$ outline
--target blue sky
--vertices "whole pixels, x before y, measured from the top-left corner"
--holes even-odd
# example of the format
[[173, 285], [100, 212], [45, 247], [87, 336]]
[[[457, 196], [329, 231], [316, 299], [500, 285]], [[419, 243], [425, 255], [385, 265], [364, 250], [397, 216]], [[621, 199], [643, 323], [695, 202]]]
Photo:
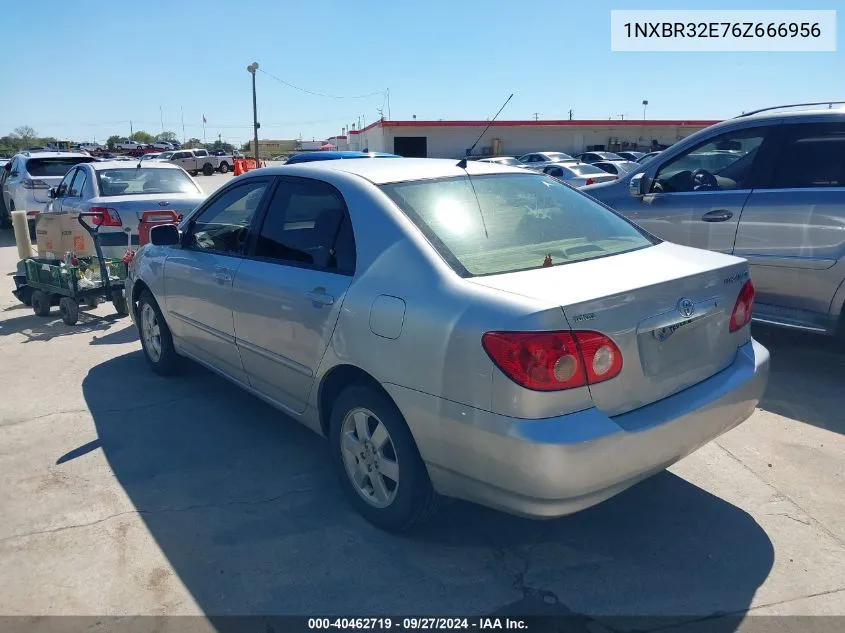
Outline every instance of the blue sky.
[[[247, 64], [258, 60], [262, 70], [310, 90], [338, 95], [357, 95], [390, 89], [390, 111], [392, 119], [482, 119], [492, 116], [509, 94], [515, 94], [501, 118], [566, 118], [571, 107], [576, 118], [642, 117], [642, 99], [649, 99], [648, 118], [725, 118], [756, 107], [789, 102], [845, 98], [845, 50], [829, 53], [615, 53], [610, 51], [610, 9], [763, 8], [763, 3], [710, 1], [706, 6], [654, 0], [647, 2], [547, 2], [481, 1], [372, 2], [253, 0], [242, 2], [211, 0], [62, 1], [40, 0], [3, 5], [3, 62], [0, 66], [0, 136], [25, 123], [41, 134], [84, 140], [128, 133], [130, 119], [136, 131], [161, 132], [160, 106], [166, 128], [182, 136], [181, 107], [188, 136], [202, 137], [202, 115], [208, 119], [207, 137], [241, 142], [251, 136], [251, 93]], [[258, 72], [258, 96], [262, 138], [325, 138], [361, 117], [368, 123], [378, 118], [377, 108], [386, 107], [382, 94], [362, 99], [330, 99], [293, 90]], [[841, 34], [845, 12], [840, 1], [774, 1], [765, 2], [765, 9], [839, 9], [836, 28]]]

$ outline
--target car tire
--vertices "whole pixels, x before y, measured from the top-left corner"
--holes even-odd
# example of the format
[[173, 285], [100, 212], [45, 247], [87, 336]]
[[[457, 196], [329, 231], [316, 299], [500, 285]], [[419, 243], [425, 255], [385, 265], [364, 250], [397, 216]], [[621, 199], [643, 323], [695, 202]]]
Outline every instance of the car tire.
[[219, 170], [221, 174], [227, 174], [229, 170], [229, 166], [227, 162], [222, 162], [219, 167]]
[[128, 307], [124, 292], [120, 290], [113, 292], [111, 296], [112, 303], [118, 316], [123, 317], [128, 315]]
[[79, 312], [79, 306], [76, 300], [69, 297], [62, 297], [60, 300], [59, 305], [61, 317], [63, 321], [66, 325], [73, 325], [78, 322]]
[[174, 348], [171, 333], [156, 301], [148, 291], [144, 291], [138, 301], [137, 319], [136, 320], [145, 358], [153, 371], [161, 375], [172, 375], [178, 371], [180, 363], [179, 357]]
[[437, 511], [440, 498], [434, 490], [415, 442], [401, 413], [387, 395], [368, 385], [353, 384], [342, 391], [333, 404], [330, 421], [329, 439], [331, 460], [341, 485], [351, 504], [368, 521], [388, 532], [396, 533], [404, 531], [430, 518]]
[[38, 316], [44, 317], [49, 316], [51, 304], [52, 297], [47, 293], [40, 290], [34, 290], [31, 299], [31, 307], [33, 308], [33, 312]]
[[214, 168], [210, 163], [206, 163], [203, 167], [202, 172], [204, 176], [210, 176], [214, 174]]
[[189, 172], [192, 177], [194, 177], [198, 175], [198, 171], [197, 170], [193, 170]]

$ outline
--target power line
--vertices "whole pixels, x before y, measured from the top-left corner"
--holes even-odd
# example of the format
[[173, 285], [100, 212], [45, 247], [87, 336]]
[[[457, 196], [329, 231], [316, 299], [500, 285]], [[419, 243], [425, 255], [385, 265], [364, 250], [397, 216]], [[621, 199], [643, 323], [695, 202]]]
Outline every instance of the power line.
[[269, 77], [291, 88], [310, 95], [336, 99], [354, 99], [365, 98], [380, 95], [385, 95], [384, 91], [379, 91], [361, 95], [348, 96], [327, 94], [308, 90], [290, 83], [270, 73], [263, 69], [259, 68], [258, 70]]

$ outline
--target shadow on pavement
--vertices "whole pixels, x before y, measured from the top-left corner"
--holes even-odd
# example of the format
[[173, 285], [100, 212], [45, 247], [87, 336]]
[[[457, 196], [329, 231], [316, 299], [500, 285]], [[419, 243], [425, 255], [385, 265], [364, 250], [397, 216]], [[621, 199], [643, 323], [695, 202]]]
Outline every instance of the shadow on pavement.
[[0, 321], [0, 337], [19, 334], [25, 337], [24, 343], [40, 341], [48, 341], [58, 337], [68, 336], [85, 332], [106, 331], [113, 327], [115, 323], [124, 318], [114, 314], [103, 317], [89, 313], [84, 307], [80, 308], [78, 322], [71, 326], [67, 325], [62, 321], [58, 308], [54, 307], [48, 317], [41, 317], [34, 314], [31, 307], [22, 306], [26, 311], [20, 315]]
[[842, 391], [845, 384], [845, 344], [838, 343], [829, 337], [754, 324], [752, 333], [771, 353], [771, 370], [768, 387], [760, 404], [762, 409], [841, 434], [845, 434], [845, 416], [842, 410]]
[[127, 319], [125, 326], [119, 329], [114, 327], [106, 334], [102, 336], [94, 336], [90, 344], [93, 345], [100, 345], [123, 344], [139, 341], [138, 332], [130, 320]]
[[[577, 614], [696, 616], [745, 610], [773, 564], [773, 547], [761, 527], [744, 511], [666, 472], [595, 508], [567, 518], [539, 522], [513, 517], [461, 502], [448, 503], [441, 514], [416, 532], [399, 537], [379, 532], [354, 513], [344, 499], [330, 470], [324, 440], [217, 376], [195, 366], [177, 378], [164, 379], [148, 371], [141, 352], [133, 352], [94, 367], [83, 381], [84, 396], [96, 424], [99, 439], [58, 458], [62, 463], [99, 447], [176, 573], [207, 615], [355, 614], [503, 614], [515, 612], [573, 616], [577, 622], [591, 619]], [[117, 375], [133, 386], [131, 403], [125, 393], [101, 388]]]

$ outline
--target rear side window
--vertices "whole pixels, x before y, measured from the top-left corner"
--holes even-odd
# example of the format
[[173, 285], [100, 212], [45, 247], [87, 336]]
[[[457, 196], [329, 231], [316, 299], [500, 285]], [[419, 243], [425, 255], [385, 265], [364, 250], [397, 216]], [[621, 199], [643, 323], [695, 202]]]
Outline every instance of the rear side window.
[[32, 177], [63, 177], [69, 169], [75, 165], [82, 163], [92, 162], [94, 158], [88, 157], [57, 157], [53, 158], [31, 158], [26, 161], [26, 170]]
[[259, 257], [278, 261], [282, 263], [301, 264], [327, 270], [351, 274], [355, 267], [355, 247], [352, 229], [344, 199], [337, 189], [325, 182], [303, 178], [282, 180], [270, 204], [258, 238], [255, 255]]
[[798, 124], [781, 126], [785, 134], [783, 146], [777, 157], [770, 188], [779, 188], [845, 187], [845, 123], [822, 123], [820, 124]]
[[70, 197], [81, 197], [87, 178], [83, 168], [78, 168], [76, 172], [67, 194]]
[[593, 259], [647, 247], [655, 243], [633, 225], [579, 192], [555, 179], [539, 174], [498, 174], [492, 175], [399, 183], [383, 185], [382, 189], [421, 230], [431, 243], [459, 275], [467, 277], [511, 272]]

